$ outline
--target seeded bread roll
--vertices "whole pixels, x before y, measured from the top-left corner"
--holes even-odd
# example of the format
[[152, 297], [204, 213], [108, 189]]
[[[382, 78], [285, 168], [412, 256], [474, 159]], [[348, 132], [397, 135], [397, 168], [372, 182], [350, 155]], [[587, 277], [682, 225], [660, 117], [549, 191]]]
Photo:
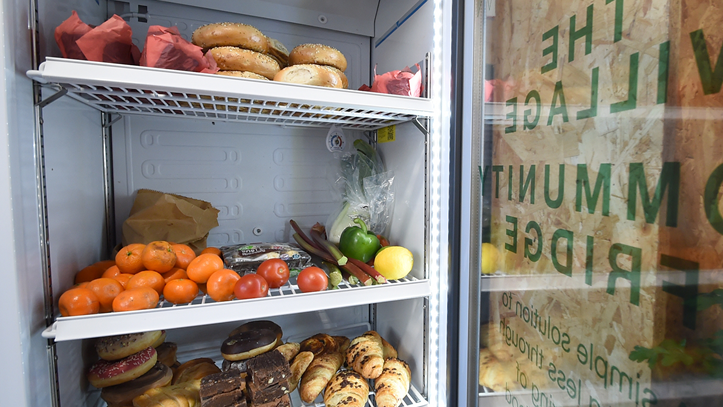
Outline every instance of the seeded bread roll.
[[195, 30], [192, 36], [192, 43], [205, 49], [226, 46], [232, 46], [264, 53], [269, 51], [268, 41], [266, 36], [253, 26], [239, 23], [224, 22], [226, 23], [215, 23], [202, 26]]
[[218, 71], [217, 74], [220, 75], [238, 77], [250, 79], [267, 80], [271, 80], [264, 76], [257, 74], [253, 72], [245, 71]]
[[332, 70], [319, 65], [307, 64], [302, 65], [292, 65], [278, 72], [274, 77], [274, 81], [326, 87], [337, 88], [343, 88], [343, 84], [342, 79], [339, 74]]
[[269, 79], [273, 79], [280, 69], [278, 62], [274, 59], [264, 54], [246, 49], [229, 46], [212, 48], [209, 52], [215, 60], [220, 70], [225, 71], [249, 71], [263, 76]]
[[338, 50], [329, 46], [321, 44], [303, 44], [296, 47], [289, 53], [288, 62], [289, 65], [309, 64], [314, 64], [332, 66], [342, 71], [346, 71], [347, 63], [345, 56]]

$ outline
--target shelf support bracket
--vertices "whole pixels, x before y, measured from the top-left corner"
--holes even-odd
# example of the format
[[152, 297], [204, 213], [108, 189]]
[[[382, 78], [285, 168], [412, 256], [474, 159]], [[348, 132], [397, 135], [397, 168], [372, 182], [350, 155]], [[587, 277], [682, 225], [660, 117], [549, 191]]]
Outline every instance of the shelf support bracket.
[[110, 128], [113, 124], [120, 120], [123, 116], [120, 114], [119, 114], [114, 118], [111, 117], [113, 117], [111, 113], [109, 113], [109, 117], [110, 117], [113, 119], [111, 120], [110, 120], [106, 123], [103, 124], [103, 128], [106, 129]]
[[37, 106], [42, 109], [42, 108], [60, 98], [68, 93], [68, 89], [62, 88], [52, 95], [47, 98], [42, 100], [37, 103]]
[[[416, 116], [412, 121], [412, 122], [425, 136], [429, 136], [430, 131], [429, 130], [428, 126], [429, 120], [426, 118], [421, 118], [420, 120], [420, 116]], [[423, 124], [421, 120], [424, 120]]]

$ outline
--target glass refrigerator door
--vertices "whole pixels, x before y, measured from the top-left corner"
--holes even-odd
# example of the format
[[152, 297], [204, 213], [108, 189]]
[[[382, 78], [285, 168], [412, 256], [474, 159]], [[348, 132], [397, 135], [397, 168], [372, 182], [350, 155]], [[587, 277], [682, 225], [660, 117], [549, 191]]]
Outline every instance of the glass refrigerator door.
[[480, 302], [470, 301], [470, 313], [480, 324], [469, 329], [480, 341], [469, 344], [468, 386], [479, 406], [644, 406], [723, 406], [723, 62], [723, 10], [719, 1], [695, 0], [492, 0], [473, 2], [474, 24], [474, 60], [469, 159], [470, 275]]

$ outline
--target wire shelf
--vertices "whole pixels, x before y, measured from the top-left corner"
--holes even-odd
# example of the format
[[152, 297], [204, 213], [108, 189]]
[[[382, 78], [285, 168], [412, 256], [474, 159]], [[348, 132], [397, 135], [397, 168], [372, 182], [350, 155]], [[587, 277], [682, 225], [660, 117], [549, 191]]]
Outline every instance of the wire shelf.
[[152, 330], [178, 328], [228, 322], [242, 319], [259, 318], [290, 314], [416, 298], [427, 297], [431, 292], [429, 281], [409, 277], [397, 280], [389, 280], [384, 284], [368, 286], [352, 285], [345, 281], [341, 282], [338, 289], [305, 293], [300, 290], [294, 279], [279, 288], [270, 289], [268, 296], [261, 298], [216, 302], [207, 295], [199, 295], [189, 304], [173, 304], [162, 299], [154, 309], [55, 318], [55, 322], [43, 331], [43, 337], [61, 341], [91, 338]]
[[39, 70], [28, 71], [27, 75], [34, 80], [67, 90], [69, 96], [104, 112], [123, 114], [137, 114], [157, 116], [171, 116], [222, 121], [264, 123], [288, 126], [327, 127], [334, 125], [350, 129], [371, 130], [411, 121], [418, 117], [427, 117], [433, 114], [432, 100], [351, 90], [328, 88], [190, 72], [48, 57]]

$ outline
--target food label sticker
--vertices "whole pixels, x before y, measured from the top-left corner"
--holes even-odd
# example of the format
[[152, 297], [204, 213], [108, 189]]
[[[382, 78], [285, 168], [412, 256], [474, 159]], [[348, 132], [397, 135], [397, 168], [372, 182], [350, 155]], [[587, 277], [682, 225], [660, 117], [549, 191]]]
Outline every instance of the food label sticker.
[[396, 125], [385, 127], [377, 130], [377, 142], [380, 143], [395, 141]]
[[327, 134], [326, 143], [327, 148], [330, 152], [334, 152], [343, 151], [345, 143], [344, 134], [341, 128], [336, 126], [332, 126]]

